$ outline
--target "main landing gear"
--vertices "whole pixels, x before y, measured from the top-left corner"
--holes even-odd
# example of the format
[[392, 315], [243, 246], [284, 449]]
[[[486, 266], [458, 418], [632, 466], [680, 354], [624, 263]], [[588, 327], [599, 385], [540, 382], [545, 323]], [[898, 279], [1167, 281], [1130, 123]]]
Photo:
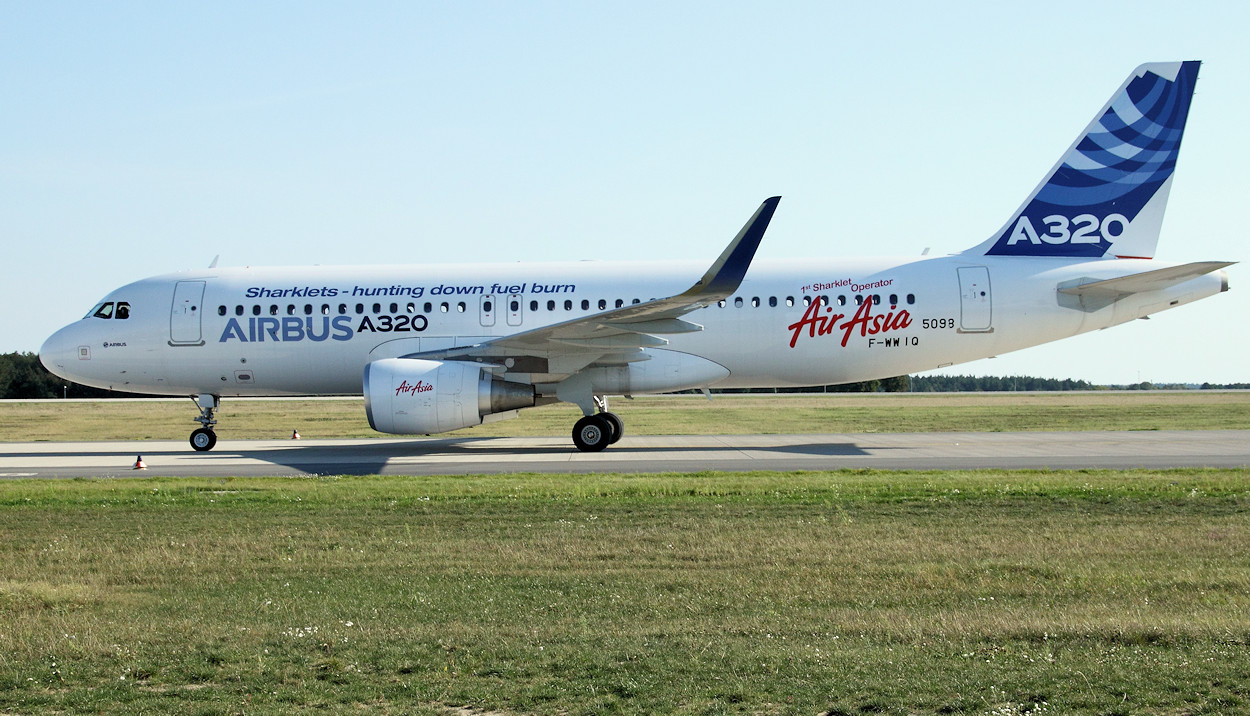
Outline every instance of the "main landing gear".
[[586, 416], [577, 421], [572, 432], [572, 436], [574, 443], [579, 450], [585, 452], [596, 452], [604, 450], [608, 445], [618, 442], [623, 435], [624, 429], [623, 422], [619, 416], [608, 411], [606, 397], [596, 396], [594, 401], [600, 412]]
[[189, 439], [190, 445], [195, 451], [202, 452], [211, 450], [216, 445], [217, 437], [212, 428], [216, 423], [214, 414], [219, 405], [219, 397], [211, 394], [201, 394], [192, 398], [200, 411], [200, 415], [193, 420], [200, 423], [202, 427], [192, 432]]

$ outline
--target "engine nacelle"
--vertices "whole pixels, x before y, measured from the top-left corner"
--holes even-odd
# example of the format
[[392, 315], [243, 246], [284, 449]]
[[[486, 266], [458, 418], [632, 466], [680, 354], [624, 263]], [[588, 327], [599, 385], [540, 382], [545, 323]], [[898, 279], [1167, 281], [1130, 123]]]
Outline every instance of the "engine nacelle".
[[483, 416], [535, 405], [534, 386], [494, 380], [488, 372], [471, 363], [398, 358], [371, 361], [364, 369], [363, 389], [368, 420], [374, 431], [395, 434], [434, 434], [481, 424]]

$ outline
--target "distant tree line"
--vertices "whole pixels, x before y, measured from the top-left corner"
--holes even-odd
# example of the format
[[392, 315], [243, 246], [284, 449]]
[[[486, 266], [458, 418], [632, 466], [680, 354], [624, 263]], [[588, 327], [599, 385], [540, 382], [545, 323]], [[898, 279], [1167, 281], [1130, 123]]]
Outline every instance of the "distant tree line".
[[1145, 380], [1144, 382], [1122, 385], [1116, 385], [1104, 386], [1108, 389], [1119, 390], [1238, 390], [1250, 389], [1250, 383], [1238, 383], [1216, 384], [1205, 382], [1201, 384], [1165, 383], [1153, 383]]
[[1083, 380], [1043, 378], [1027, 376], [1009, 376], [1005, 377], [960, 375], [956, 376], [935, 375], [911, 376], [911, 391], [916, 392], [973, 392], [1036, 391], [1060, 391], [1095, 390], [1099, 387]]
[[[805, 387], [787, 388], [713, 389], [712, 393], [735, 394], [751, 393], [756, 394], [795, 393], [862, 393], [885, 392], [909, 392], [909, 376], [904, 375], [885, 379], [843, 384]], [[683, 392], [695, 393], [700, 392], [692, 390]]]

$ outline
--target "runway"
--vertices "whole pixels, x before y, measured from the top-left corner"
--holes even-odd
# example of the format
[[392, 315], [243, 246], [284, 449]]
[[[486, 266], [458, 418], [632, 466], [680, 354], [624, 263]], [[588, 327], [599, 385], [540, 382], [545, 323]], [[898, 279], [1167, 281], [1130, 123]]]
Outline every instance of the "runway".
[[[1029, 469], [1243, 467], [1250, 465], [1250, 431], [1154, 431], [1150, 432], [1053, 432], [683, 436], [629, 436], [602, 453], [578, 453], [567, 438], [462, 438], [245, 441], [222, 440], [211, 453], [195, 453], [183, 441], [82, 442], [76, 443], [9, 443], [0, 448], [0, 478], [48, 478], [146, 476], [202, 477], [341, 474], [429, 475], [526, 472], [573, 473], [695, 471], [774, 471], [852, 469]], [[143, 472], [131, 469], [140, 454], [147, 467]]]

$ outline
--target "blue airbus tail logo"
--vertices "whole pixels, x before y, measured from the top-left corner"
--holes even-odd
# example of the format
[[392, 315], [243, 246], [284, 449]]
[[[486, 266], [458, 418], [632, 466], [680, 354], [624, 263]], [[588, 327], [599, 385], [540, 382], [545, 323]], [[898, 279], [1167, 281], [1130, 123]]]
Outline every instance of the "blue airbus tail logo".
[[[1015, 218], [1005, 227], [987, 253], [993, 255], [1103, 257], [1116, 240], [1130, 230], [1143, 209], [1173, 175], [1200, 63], [1192, 61], [1163, 67], [1175, 69], [1175, 77], [1164, 77], [1149, 69], [1131, 79], [1065, 157]], [[1149, 222], [1158, 222], [1162, 218], [1149, 211]]]

